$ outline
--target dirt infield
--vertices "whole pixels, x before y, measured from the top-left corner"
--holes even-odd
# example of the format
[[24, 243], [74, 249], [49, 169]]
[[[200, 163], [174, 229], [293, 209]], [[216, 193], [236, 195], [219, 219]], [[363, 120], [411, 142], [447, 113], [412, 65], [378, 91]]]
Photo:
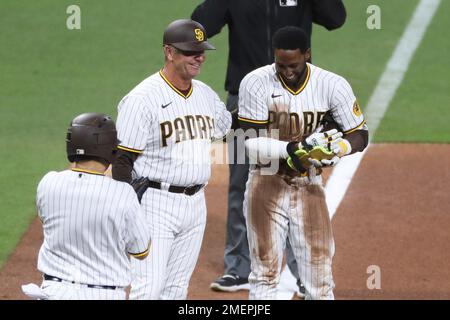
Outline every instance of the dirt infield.
[[[344, 198], [333, 219], [333, 228], [336, 244], [336, 252], [334, 260], [335, 294], [337, 299], [450, 299], [450, 281], [447, 274], [450, 261], [450, 244], [448, 237], [450, 226], [450, 145], [432, 144], [382, 144], [371, 146], [364, 158]], [[225, 241], [226, 207], [228, 171], [226, 166], [215, 166], [212, 178], [207, 188], [208, 220], [200, 257], [192, 279], [189, 291], [189, 299], [247, 299], [248, 292], [228, 293], [217, 293], [209, 290], [209, 283], [223, 273], [223, 252]], [[40, 283], [40, 275], [36, 269], [37, 252], [42, 242], [41, 223], [36, 219], [0, 272], [0, 299], [27, 299], [20, 291], [20, 285], [29, 282]], [[366, 283], [369, 276], [367, 272], [368, 266], [378, 266], [381, 271], [381, 289], [368, 290]]]

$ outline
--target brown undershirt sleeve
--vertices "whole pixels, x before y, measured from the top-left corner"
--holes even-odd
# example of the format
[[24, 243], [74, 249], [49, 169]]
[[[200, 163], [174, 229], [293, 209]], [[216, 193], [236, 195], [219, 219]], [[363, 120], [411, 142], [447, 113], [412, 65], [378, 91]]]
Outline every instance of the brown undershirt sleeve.
[[354, 152], [362, 151], [367, 147], [368, 143], [368, 130], [360, 129], [362, 130], [357, 130], [343, 136], [343, 138], [348, 140], [351, 145], [352, 149], [352, 150], [350, 154], [356, 153]]
[[116, 159], [112, 166], [112, 178], [119, 181], [123, 181], [131, 184], [132, 176], [133, 165], [139, 154], [119, 149], [117, 153]]

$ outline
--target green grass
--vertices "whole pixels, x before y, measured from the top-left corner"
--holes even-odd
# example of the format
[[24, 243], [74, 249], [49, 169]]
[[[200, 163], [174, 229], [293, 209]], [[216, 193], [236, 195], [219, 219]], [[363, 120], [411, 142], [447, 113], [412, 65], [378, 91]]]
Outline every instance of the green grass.
[[[116, 117], [116, 104], [133, 86], [162, 66], [162, 34], [164, 29], [173, 19], [189, 17], [192, 10], [199, 1], [142, 1], [138, 0], [124, 1], [99, 0], [91, 1], [20, 0], [1, 0], [0, 5], [0, 98], [0, 145], [2, 164], [0, 175], [1, 218], [0, 231], [0, 265], [4, 262], [35, 215], [34, 203], [36, 186], [41, 177], [50, 170], [61, 170], [67, 166], [65, 154], [65, 132], [70, 121], [75, 115], [89, 111], [104, 112]], [[72, 3], [81, 7], [81, 30], [67, 30], [66, 25], [66, 7]], [[223, 88], [224, 61], [210, 69], [206, 66], [203, 72], [207, 74], [214, 70], [219, 76], [213, 85], [218, 89]], [[217, 46], [224, 50], [225, 43]], [[204, 76], [210, 81], [212, 76]]]
[[[404, 0], [352, 0], [345, 2], [347, 10], [347, 20], [344, 26], [340, 29], [330, 32], [321, 27], [315, 26], [312, 40], [313, 62], [345, 77], [350, 82], [363, 110], [382, 72], [404, 30], [406, 24], [409, 20], [418, 1]], [[369, 5], [378, 5], [381, 9], [381, 30], [369, 30], [366, 25], [368, 15], [366, 11]]]
[[448, 16], [450, 9], [450, 1], [443, 0], [433, 20], [430, 25], [420, 46], [417, 50], [403, 81], [381, 123], [375, 138], [375, 142], [433, 142], [450, 143], [449, 121], [450, 117], [450, 63], [448, 59], [450, 48], [450, 38], [444, 34], [446, 30], [450, 30], [450, 20]]
[[[0, 175], [1, 222], [0, 227], [0, 265], [4, 262], [35, 215], [34, 199], [37, 182], [48, 170], [60, 170], [67, 167], [64, 138], [68, 123], [75, 115], [89, 111], [105, 112], [116, 118], [116, 107], [121, 97], [139, 82], [162, 66], [163, 58], [161, 47], [163, 29], [171, 20], [188, 17], [199, 0], [133, 0], [129, 1], [115, 0], [75, 1], [57, 0], [1, 0], [0, 5], [0, 111], [0, 145], [2, 164]], [[346, 0], [348, 18], [344, 28], [331, 32], [315, 26], [313, 40], [313, 63], [345, 76], [350, 82], [363, 107], [367, 101], [418, 0], [394, 0], [388, 1]], [[440, 132], [436, 137], [428, 126], [434, 128], [436, 123], [444, 129], [443, 121], [449, 116], [448, 99], [448, 81], [444, 76], [449, 67], [442, 59], [449, 47], [449, 41], [443, 33], [449, 26], [444, 13], [450, 6], [445, 0], [439, 14], [421, 48], [414, 59], [412, 68], [379, 130], [379, 136], [382, 141], [414, 139], [440, 141], [437, 137], [448, 137], [448, 133]], [[218, 49], [208, 53], [206, 63], [199, 78], [218, 91], [221, 97], [225, 98], [224, 86], [227, 52], [227, 28], [220, 34], [210, 40]], [[379, 4], [382, 10], [382, 30], [371, 31], [366, 28], [366, 9], [369, 4]], [[81, 7], [81, 30], [66, 30], [66, 7], [75, 3]], [[427, 135], [420, 139], [409, 134], [409, 124]], [[434, 94], [428, 94], [423, 88], [431, 88]], [[405, 123], [405, 113], [411, 122]]]

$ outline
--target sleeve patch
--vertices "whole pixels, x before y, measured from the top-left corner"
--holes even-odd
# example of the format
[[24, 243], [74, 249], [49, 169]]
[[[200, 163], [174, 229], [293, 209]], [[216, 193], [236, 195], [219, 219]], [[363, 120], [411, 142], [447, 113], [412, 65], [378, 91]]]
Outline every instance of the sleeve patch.
[[353, 113], [358, 117], [359, 117], [363, 114], [362, 113], [361, 109], [357, 101], [356, 99], [353, 105]]

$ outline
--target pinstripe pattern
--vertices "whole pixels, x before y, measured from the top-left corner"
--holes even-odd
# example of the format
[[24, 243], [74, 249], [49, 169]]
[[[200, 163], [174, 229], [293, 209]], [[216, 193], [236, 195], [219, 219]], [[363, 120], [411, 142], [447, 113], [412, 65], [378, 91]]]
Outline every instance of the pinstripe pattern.
[[[142, 152], [135, 162], [133, 168], [133, 177], [147, 177], [151, 180], [160, 182], [165, 185], [187, 186], [207, 183], [211, 173], [211, 139], [224, 137], [231, 125], [231, 116], [217, 95], [211, 88], [199, 81], [192, 80], [192, 89], [186, 97], [165, 79], [161, 73], [155, 73], [136, 86], [119, 104], [117, 126], [121, 146]], [[203, 190], [192, 196], [173, 193], [163, 190], [149, 188], [144, 195], [141, 202], [152, 238], [152, 245], [148, 259], [141, 261], [132, 260], [133, 278], [130, 299], [186, 299], [188, 284], [198, 258], [206, 221], [206, 208]]]
[[206, 222], [206, 207], [203, 190], [192, 196], [170, 193], [166, 191], [149, 188], [143, 196], [142, 204], [145, 209], [147, 224], [151, 232], [152, 244], [148, 258], [141, 261], [133, 260], [132, 265], [134, 272], [132, 286], [129, 299], [186, 299], [189, 281], [196, 264], [200, 250]]
[[89, 288], [83, 285], [74, 284], [61, 282], [49, 281], [44, 280], [41, 287], [42, 291], [49, 296], [49, 300], [125, 300], [126, 294], [124, 289], [118, 289], [114, 290], [108, 289], [103, 289]]
[[349, 83], [342, 77], [313, 65], [307, 64], [310, 70], [310, 76], [303, 90], [296, 94], [289, 92], [275, 74], [275, 63], [255, 70], [247, 75], [241, 82], [239, 100], [239, 116], [241, 120], [268, 121], [270, 111], [278, 112], [282, 111], [298, 115], [304, 122], [303, 130], [301, 136], [305, 137], [315, 130], [322, 115], [327, 111], [331, 112], [335, 120], [341, 127], [344, 132], [349, 131], [361, 125], [364, 121], [364, 116], [355, 114], [353, 108], [356, 98]]
[[[140, 253], [147, 250], [150, 237], [148, 231], [145, 227], [145, 220], [134, 191], [128, 184], [116, 181], [102, 175], [67, 170], [60, 172], [50, 172], [43, 177], [38, 186], [36, 202], [40, 219], [43, 223], [44, 241], [39, 251], [38, 268], [41, 272], [69, 281], [85, 284], [104, 285], [126, 287], [131, 281], [130, 261], [127, 253]], [[58, 282], [52, 281], [46, 281], [56, 286]]]
[[[244, 202], [244, 213], [247, 218], [247, 228], [251, 260], [250, 287], [250, 299], [276, 299], [276, 287], [280, 279], [281, 266], [286, 238], [289, 237], [299, 269], [299, 274], [309, 299], [333, 299], [332, 258], [334, 254], [334, 242], [321, 177], [316, 175], [315, 169], [311, 168], [308, 176], [303, 178], [287, 176], [280, 173], [271, 176], [261, 175], [260, 170], [252, 170], [249, 175]], [[239, 120], [251, 123], [260, 123], [267, 120], [270, 131], [277, 128], [279, 140], [288, 141], [301, 141], [316, 129], [325, 112], [330, 111], [334, 119], [341, 127], [344, 133], [364, 125], [364, 117], [358, 108], [355, 96], [348, 82], [344, 78], [308, 63], [305, 83], [295, 92], [286, 86], [276, 75], [275, 63], [255, 70], [247, 75], [241, 82], [239, 100]]]
[[249, 299], [276, 299], [276, 287], [280, 279], [282, 261], [289, 221], [290, 217], [286, 209], [289, 205], [286, 197], [279, 197], [279, 192], [285, 189], [283, 183], [278, 179], [273, 176], [264, 176], [252, 170], [249, 175], [244, 196], [243, 212], [246, 220], [251, 262], [251, 271], [249, 276], [250, 290]]
[[[192, 94], [187, 98], [180, 95], [163, 79], [159, 73], [155, 73], [140, 83], [127, 95], [119, 102], [117, 123], [118, 137], [121, 146], [130, 149], [143, 151], [134, 164], [134, 174], [138, 177], [144, 176], [154, 181], [160, 181], [172, 184], [184, 186], [195, 184], [203, 184], [207, 182], [210, 176], [210, 159], [211, 137], [220, 138], [226, 134], [231, 125], [231, 116], [215, 92], [209, 87], [200, 81], [192, 80]], [[195, 116], [211, 119], [212, 131], [206, 130], [202, 132], [196, 128], [196, 138], [175, 142], [177, 137], [184, 138], [188, 133], [184, 130], [175, 130], [167, 141], [167, 146], [163, 146], [163, 138], [161, 132], [161, 125], [170, 121], [172, 129], [176, 120], [178, 125], [183, 125], [186, 116]], [[161, 106], [168, 104], [165, 108]]]
[[288, 236], [299, 268], [299, 274], [308, 294], [308, 298], [315, 299], [333, 299], [332, 258], [334, 254], [334, 242], [331, 229], [331, 222], [329, 218], [320, 176], [313, 179], [306, 177], [287, 180], [279, 175], [261, 175], [259, 170], [252, 170], [245, 191], [244, 213], [246, 217], [251, 261], [252, 259], [251, 272], [249, 277], [250, 287], [250, 299], [267, 300], [277, 299], [277, 285], [280, 279], [283, 256], [286, 240]]
[[[320, 184], [309, 184], [299, 189], [299, 192], [294, 193], [297, 198], [294, 201], [295, 208], [291, 209], [290, 229], [288, 234], [293, 250], [294, 255], [298, 261], [299, 275], [308, 293], [308, 297], [312, 299], [334, 299], [333, 289], [334, 285], [332, 274], [332, 260], [334, 253], [334, 242], [328, 210], [325, 201], [325, 196], [321, 181]], [[298, 212], [304, 213], [299, 217]]]

